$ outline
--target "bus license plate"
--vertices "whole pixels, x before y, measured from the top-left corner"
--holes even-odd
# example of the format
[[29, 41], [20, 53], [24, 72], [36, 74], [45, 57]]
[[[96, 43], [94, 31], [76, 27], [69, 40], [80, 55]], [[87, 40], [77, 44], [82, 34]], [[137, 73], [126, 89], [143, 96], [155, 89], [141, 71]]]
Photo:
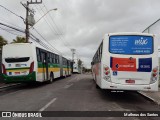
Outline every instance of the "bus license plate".
[[135, 80], [126, 80], [126, 83], [130, 83], [135, 84]]
[[17, 64], [14, 66], [18, 67], [21, 67], [21, 64]]

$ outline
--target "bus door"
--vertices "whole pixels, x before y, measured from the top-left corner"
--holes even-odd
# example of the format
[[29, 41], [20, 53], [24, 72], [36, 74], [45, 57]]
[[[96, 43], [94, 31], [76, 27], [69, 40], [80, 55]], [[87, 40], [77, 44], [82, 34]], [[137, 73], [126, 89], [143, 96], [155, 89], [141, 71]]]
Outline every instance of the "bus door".
[[48, 64], [47, 53], [45, 52], [41, 52], [42, 60], [43, 72], [43, 76], [44, 80], [48, 80]]

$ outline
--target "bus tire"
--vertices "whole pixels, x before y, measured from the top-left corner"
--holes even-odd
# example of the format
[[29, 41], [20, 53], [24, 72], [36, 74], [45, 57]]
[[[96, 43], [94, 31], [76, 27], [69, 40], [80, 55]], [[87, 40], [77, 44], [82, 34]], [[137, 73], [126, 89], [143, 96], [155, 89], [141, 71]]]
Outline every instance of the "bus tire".
[[96, 88], [99, 89], [101, 88], [96, 84]]
[[95, 76], [96, 88], [99, 89], [101, 88], [97, 85], [97, 79], [96, 74]]

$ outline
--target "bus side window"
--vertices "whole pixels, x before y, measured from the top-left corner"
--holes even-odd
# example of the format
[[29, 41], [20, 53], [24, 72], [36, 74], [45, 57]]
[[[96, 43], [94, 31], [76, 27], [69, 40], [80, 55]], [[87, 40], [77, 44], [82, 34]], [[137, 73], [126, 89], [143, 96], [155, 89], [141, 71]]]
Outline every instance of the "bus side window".
[[102, 59], [102, 54], [103, 42], [101, 43], [100, 52], [101, 57]]
[[44, 60], [44, 56], [42, 52], [41, 53], [41, 61], [43, 64]]
[[63, 65], [65, 65], [65, 61], [63, 57]]
[[39, 62], [41, 61], [40, 57], [41, 59], [40, 54], [40, 49], [38, 48], [36, 48], [37, 60]]
[[55, 62], [57, 65], [57, 55], [55, 55]]
[[59, 61], [59, 57], [60, 56], [56, 55], [56, 62], [58, 65]]
[[59, 54], [58, 56], [58, 65], [59, 63]]
[[48, 63], [50, 63], [50, 53], [49, 52], [47, 53], [48, 59]]
[[50, 60], [52, 64], [53, 63], [52, 54], [51, 52], [50, 56]]
[[52, 63], [51, 54], [50, 52], [49, 54], [49, 59], [50, 63]]
[[52, 56], [51, 58], [52, 54], [50, 52], [50, 55], [49, 60], [51, 64], [52, 62]]
[[55, 64], [55, 56], [56, 55], [52, 54], [53, 63]]

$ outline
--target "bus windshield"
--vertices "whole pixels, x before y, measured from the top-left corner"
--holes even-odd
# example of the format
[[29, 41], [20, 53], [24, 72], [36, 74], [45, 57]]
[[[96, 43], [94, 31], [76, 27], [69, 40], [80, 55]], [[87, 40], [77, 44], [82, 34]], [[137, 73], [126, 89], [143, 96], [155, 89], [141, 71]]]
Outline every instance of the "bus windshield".
[[109, 41], [109, 52], [115, 54], [120, 54], [137, 55], [143, 55], [152, 54], [153, 52], [153, 37], [149, 36], [145, 36], [129, 35], [117, 35], [113, 36], [110, 36]]
[[4, 60], [8, 63], [23, 62], [27, 62], [29, 59], [29, 57], [24, 57], [20, 58], [7, 58]]

